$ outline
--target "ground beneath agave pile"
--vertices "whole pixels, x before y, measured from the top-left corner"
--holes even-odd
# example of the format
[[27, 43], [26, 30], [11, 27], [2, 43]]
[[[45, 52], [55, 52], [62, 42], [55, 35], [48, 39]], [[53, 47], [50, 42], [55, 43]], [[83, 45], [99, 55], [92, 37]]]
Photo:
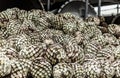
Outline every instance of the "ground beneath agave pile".
[[54, 15], [53, 13], [34, 9], [29, 11], [21, 10], [17, 8], [12, 8], [1, 12], [0, 15], [0, 78], [55, 78], [120, 78], [120, 25], [112, 24], [108, 25], [105, 23], [105, 19], [102, 17], [89, 17], [85, 20], [82, 19], [75, 16], [70, 13], [66, 13]]

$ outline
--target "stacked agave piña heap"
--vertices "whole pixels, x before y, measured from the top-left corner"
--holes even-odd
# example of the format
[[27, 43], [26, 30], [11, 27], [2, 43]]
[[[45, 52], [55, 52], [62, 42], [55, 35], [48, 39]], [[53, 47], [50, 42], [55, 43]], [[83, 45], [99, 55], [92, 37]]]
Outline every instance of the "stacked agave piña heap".
[[[29, 11], [21, 10], [17, 8], [13, 8], [11, 9], [7, 9], [7, 10], [0, 13], [0, 78], [25, 78], [29, 77], [38, 78], [114, 78], [120, 78], [120, 27], [119, 25], [111, 24], [102, 28], [101, 23], [104, 25], [105, 20], [101, 16], [100, 20], [96, 17], [88, 17], [84, 22], [82, 19], [75, 16], [69, 13], [58, 14], [56, 15], [52, 14], [52, 13], [39, 10], [33, 10]], [[104, 28], [108, 30], [107, 32], [101, 31], [105, 29]]]

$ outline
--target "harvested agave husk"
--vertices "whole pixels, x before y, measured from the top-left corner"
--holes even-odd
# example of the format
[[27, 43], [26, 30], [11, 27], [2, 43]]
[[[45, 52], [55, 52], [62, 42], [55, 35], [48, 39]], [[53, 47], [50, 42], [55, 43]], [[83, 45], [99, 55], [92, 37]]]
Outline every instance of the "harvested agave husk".
[[48, 38], [49, 39], [46, 39], [42, 42], [44, 43], [48, 46], [54, 44], [55, 43], [52, 39]]
[[51, 19], [51, 26], [56, 29], [62, 29], [64, 24], [65, 24], [65, 23], [67, 19], [65, 19], [61, 16], [63, 15], [58, 14], [60, 15], [56, 15], [52, 18]]
[[98, 60], [93, 59], [89, 59], [83, 64], [84, 70], [86, 73], [86, 77], [91, 78], [97, 78], [101, 77], [102, 69], [101, 62]]
[[77, 44], [81, 46], [82, 47], [84, 47], [88, 42], [89, 44], [90, 40], [86, 35], [85, 37], [85, 34], [79, 31], [77, 31], [76, 33], [75, 31], [74, 38], [77, 42]]
[[89, 35], [88, 36], [88, 38], [91, 39], [97, 36], [103, 35], [102, 34], [102, 33], [96, 26], [92, 26], [90, 27], [86, 27], [89, 28], [85, 30], [85, 36]]
[[117, 60], [113, 62], [112, 65], [115, 71], [115, 78], [119, 78], [120, 76], [120, 60]]
[[87, 22], [82, 21], [84, 22], [80, 22], [77, 28], [78, 28], [78, 31], [82, 32], [86, 27], [85, 23]]
[[99, 16], [100, 21], [100, 25], [99, 26], [103, 27], [108, 28], [108, 24], [106, 22], [105, 18], [103, 16]]
[[54, 42], [58, 43], [62, 45], [64, 44], [64, 35], [53, 35], [53, 38], [52, 38]]
[[18, 20], [10, 20], [7, 25], [6, 27], [6, 31], [9, 36], [18, 34], [22, 33], [21, 28], [21, 22]]
[[28, 11], [28, 19], [33, 21], [35, 25], [39, 30], [40, 31], [49, 27], [51, 27], [51, 22], [50, 22], [52, 17], [54, 17], [54, 14], [50, 12], [46, 12], [41, 10], [30, 10], [32, 11]]
[[43, 17], [47, 19], [49, 21], [52, 16], [54, 16], [54, 14], [50, 12], [46, 12], [42, 10], [38, 10], [37, 8], [37, 10], [33, 9], [29, 11], [28, 12], [28, 19], [33, 20], [31, 19], [36, 19], [43, 18]]
[[32, 65], [30, 68], [30, 72], [33, 78], [50, 78], [52, 74], [52, 65], [43, 58], [42, 57], [38, 57], [40, 58], [37, 58], [34, 60], [33, 61], [31, 65]]
[[18, 52], [26, 46], [27, 46], [31, 44], [29, 41], [29, 37], [27, 35], [23, 34], [18, 34], [20, 35], [14, 35], [9, 37], [7, 40], [8, 41], [7, 46], [9, 46], [15, 48]]
[[9, 21], [9, 19], [1, 18], [0, 19], [0, 25], [1, 29], [6, 27], [6, 26]]
[[18, 52], [13, 48], [9, 46], [10, 47], [7, 46], [5, 47], [0, 47], [0, 52], [4, 54], [4, 56], [5, 54], [7, 58], [8, 57], [11, 61], [11, 59], [18, 58]]
[[41, 17], [41, 15], [45, 13], [46, 12], [41, 10], [37, 10], [31, 9], [33, 10], [28, 11], [28, 19], [32, 20], [33, 19], [37, 19]]
[[62, 46], [63, 44], [63, 47], [67, 54], [68, 59], [67, 62], [82, 62], [84, 58], [84, 54], [83, 49], [79, 46], [77, 44], [76, 40], [72, 37], [68, 35], [62, 36], [63, 35], [59, 36], [54, 36], [54, 38], [56, 42], [61, 44]]
[[101, 78], [113, 78], [115, 74], [115, 68], [109, 60], [103, 60], [102, 65], [103, 70]]
[[45, 53], [45, 56], [44, 56], [47, 60], [49, 62], [53, 65], [54, 65], [60, 62], [65, 62], [67, 58], [66, 56], [65, 49], [64, 51], [63, 46], [57, 43], [52, 44], [48, 45], [47, 49]]
[[5, 47], [9, 47], [7, 45], [8, 41], [5, 39], [0, 39], [0, 47], [4, 48]]
[[118, 37], [120, 37], [120, 26], [116, 24], [109, 24], [108, 27], [109, 32], [114, 35]]
[[[77, 45], [77, 41], [76, 40], [73, 36], [69, 35], [63, 35], [65, 34], [61, 35], [59, 36], [61, 36], [61, 40], [57, 42], [59, 43], [63, 45], [63, 46], [70, 45]], [[58, 40], [59, 40], [59, 39], [58, 38]]]
[[47, 29], [44, 31], [48, 31], [48, 32], [53, 34], [54, 35], [62, 35], [63, 33], [63, 31], [59, 30], [51, 29]]
[[[49, 21], [51, 17], [51, 14], [48, 14], [47, 12], [40, 10], [30, 10], [32, 11], [28, 11], [28, 19], [32, 20], [37, 28], [40, 30], [46, 29], [47, 27], [51, 26], [50, 22]], [[47, 17], [47, 15], [48, 15], [48, 16]]]
[[77, 27], [79, 24], [79, 23], [83, 22], [83, 19], [78, 17], [75, 15], [69, 12], [65, 12], [67, 13], [63, 13], [62, 16], [66, 19], [67, 19], [68, 22], [71, 22], [69, 21], [76, 23]]
[[32, 32], [34, 33], [29, 33], [27, 34], [27, 38], [31, 44], [35, 44], [40, 43], [42, 42], [41, 35], [41, 33], [37, 32]]
[[100, 25], [98, 27], [101, 31], [103, 33], [108, 33], [109, 32], [108, 28], [108, 24], [105, 22], [105, 18], [102, 16], [99, 17], [100, 21]]
[[120, 59], [120, 45], [119, 45], [115, 48], [114, 52], [115, 56], [116, 59]]
[[80, 46], [76, 45], [66, 45], [65, 48], [65, 50], [67, 54], [68, 59], [67, 62], [72, 63], [78, 62], [76, 63], [82, 63], [84, 60], [84, 52], [82, 48]]
[[24, 10], [20, 10], [18, 13], [18, 19], [20, 19], [22, 21], [26, 18], [28, 17], [28, 12]]
[[21, 11], [17, 8], [10, 8], [12, 9], [7, 9], [6, 12], [8, 14], [8, 18], [11, 19], [18, 19], [18, 12]]
[[53, 13], [48, 11], [49, 12], [47, 12], [41, 17], [45, 17], [47, 20], [47, 22], [50, 22], [51, 18], [55, 16], [54, 15]]
[[67, 35], [62, 35], [64, 36], [63, 39], [64, 37], [63, 45], [77, 45], [77, 41], [75, 40], [73, 36]]
[[38, 27], [37, 29], [34, 23], [30, 20], [24, 19], [24, 20], [21, 26], [21, 30], [25, 32], [27, 34], [29, 34], [36, 31], [39, 31]]
[[74, 34], [75, 32], [76, 30], [77, 32], [77, 27], [75, 23], [71, 22], [69, 22], [63, 25], [63, 29], [64, 33], [69, 34]]
[[59, 63], [53, 67], [53, 77], [56, 78], [72, 78], [73, 74], [73, 70], [71, 66], [69, 64], [65, 63]]
[[8, 9], [4, 11], [3, 10], [0, 14], [0, 18], [7, 19], [18, 19], [17, 12], [18, 14], [17, 9], [18, 8], [11, 8], [13, 9]]
[[[81, 22], [82, 20], [79, 20], [79, 18], [74, 15], [70, 13], [63, 13], [63, 14], [58, 14], [51, 18], [51, 24], [55, 29], [62, 29], [64, 24], [65, 25], [66, 23], [68, 23], [68, 22], [74, 22], [75, 25], [76, 27], [75, 28], [77, 28], [79, 22]], [[79, 21], [78, 20], [79, 20]]]
[[96, 55], [98, 51], [102, 49], [102, 46], [100, 45], [101, 44], [95, 41], [91, 41], [93, 42], [88, 42], [90, 43], [86, 44], [84, 49], [85, 55], [85, 59], [91, 59], [96, 58]]
[[5, 39], [9, 37], [9, 35], [7, 31], [6, 30], [8, 29], [4, 28], [1, 28], [0, 31], [0, 39]]
[[[46, 31], [48, 30], [40, 32], [40, 39], [43, 41], [47, 39], [52, 39], [53, 34], [49, 31], [51, 30]], [[49, 34], [49, 35], [48, 36], [48, 34]]]
[[97, 25], [101, 24], [100, 23], [100, 19], [98, 17], [94, 17], [90, 16], [92, 17], [87, 17], [85, 21], [90, 22], [92, 22], [96, 24]]
[[34, 19], [32, 20], [34, 23], [36, 27], [39, 31], [41, 31], [48, 28], [50, 25], [50, 23], [46, 21], [46, 18], [37, 18], [39, 19]]
[[70, 18], [67, 20], [71, 20], [74, 19], [76, 22], [77, 19], [81, 19], [80, 18], [73, 14], [69, 12], [64, 13], [62, 15], [66, 18]]
[[74, 37], [77, 42], [77, 44], [83, 45], [82, 44], [85, 39], [84, 36], [80, 31], [79, 31], [75, 32], [75, 33]]
[[[99, 35], [102, 35], [102, 32], [97, 28], [98, 27], [93, 24], [93, 25], [91, 25], [89, 23], [84, 23], [84, 27], [81, 26], [81, 27], [79, 28], [80, 30], [79, 31], [83, 33], [86, 39], [91, 39]], [[90, 25], [90, 26], [89, 26]], [[80, 28], [81, 28], [81, 29]]]
[[45, 44], [41, 43], [42, 44], [37, 44], [25, 46], [24, 49], [23, 47], [19, 53], [20, 58], [29, 59], [30, 60], [34, 60], [36, 58], [40, 57], [44, 54], [44, 50]]
[[0, 12], [0, 18], [3, 19], [9, 19], [8, 15], [6, 11], [2, 11], [4, 12]]
[[88, 22], [84, 21], [84, 25], [87, 26], [98, 26], [94, 24], [96, 23], [92, 22]]
[[105, 40], [103, 35], [99, 35], [95, 37], [90, 40], [90, 42], [95, 42], [101, 45], [101, 46], [105, 46], [106, 45]]
[[115, 52], [114, 54], [116, 47], [112, 45], [108, 45], [106, 46], [97, 52], [96, 57], [97, 55], [97, 59], [103, 58], [111, 62], [115, 61], [115, 57], [116, 59], [115, 54]]
[[103, 33], [104, 39], [106, 44], [110, 44], [115, 46], [119, 45], [119, 42], [115, 36], [111, 34], [107, 33], [105, 33], [104, 35]]
[[98, 26], [98, 27], [104, 35], [104, 33], [108, 33], [108, 28], [100, 26]]
[[9, 58], [2, 52], [0, 50], [0, 76], [1, 78], [9, 74], [10, 74], [11, 70], [11, 62]]
[[11, 72], [9, 77], [12, 78], [27, 78], [28, 73], [31, 63], [31, 61], [22, 59], [21, 60], [13, 59], [12, 61], [11, 68]]
[[45, 39], [53, 39], [54, 41], [54, 36], [61, 35], [63, 34], [63, 32], [59, 30], [51, 29], [47, 29], [45, 30], [40, 32], [40, 38], [43, 42]]
[[80, 63], [70, 63], [69, 66], [70, 64], [72, 68], [74, 72], [74, 73], [72, 78], [85, 78], [86, 77], [86, 73], [84, 68], [83, 65], [78, 64]]

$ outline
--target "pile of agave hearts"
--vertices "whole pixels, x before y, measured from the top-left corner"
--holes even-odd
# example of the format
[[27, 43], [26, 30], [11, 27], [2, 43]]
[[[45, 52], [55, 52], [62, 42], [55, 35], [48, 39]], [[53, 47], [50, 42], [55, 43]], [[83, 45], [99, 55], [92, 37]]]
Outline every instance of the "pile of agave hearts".
[[66, 13], [54, 15], [53, 13], [34, 9], [29, 11], [21, 10], [17, 8], [11, 8], [13, 9], [8, 9], [0, 13], [0, 78], [34, 78], [114, 78], [120, 78], [120, 37], [120, 26], [118, 25], [113, 24], [107, 25], [104, 18], [100, 16], [100, 19], [96, 17], [89, 17], [84, 21], [80, 18], [76, 17], [76, 16], [69, 13]]

